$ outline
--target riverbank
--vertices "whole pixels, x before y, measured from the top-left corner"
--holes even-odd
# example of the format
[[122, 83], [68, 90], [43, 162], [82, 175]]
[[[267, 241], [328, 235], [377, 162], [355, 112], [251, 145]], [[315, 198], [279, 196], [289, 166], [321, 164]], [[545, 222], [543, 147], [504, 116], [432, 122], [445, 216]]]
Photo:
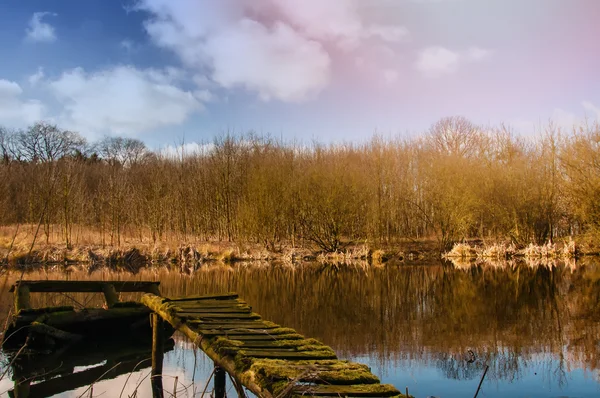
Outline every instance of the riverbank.
[[189, 238], [183, 239], [172, 236], [155, 243], [148, 237], [123, 233], [121, 245], [108, 244], [105, 237], [84, 228], [79, 228], [76, 241], [68, 247], [61, 240], [60, 228], [56, 227], [48, 235], [38, 232], [34, 245], [35, 225], [0, 227], [0, 264], [12, 268], [21, 268], [26, 265], [40, 266], [85, 264], [87, 268], [95, 269], [102, 267], [135, 271], [143, 267], [158, 265], [173, 265], [185, 270], [195, 269], [203, 264], [217, 262], [225, 264], [271, 262], [294, 266], [303, 262], [349, 263], [359, 261], [370, 266], [381, 266], [389, 264], [435, 261], [444, 258], [451, 261], [481, 259], [501, 260], [520, 259], [570, 259], [585, 256], [599, 256], [600, 250], [597, 239], [591, 235], [565, 239], [543, 245], [517, 245], [505, 242], [486, 242], [475, 239], [455, 244], [451, 250], [440, 254], [439, 243], [435, 239], [403, 240], [392, 244], [362, 243], [347, 244], [343, 250], [331, 253], [318, 250], [307, 241], [295, 246], [284, 242], [269, 250], [259, 243], [243, 242], [209, 241]]
[[82, 229], [76, 241], [68, 247], [61, 240], [60, 232], [53, 232], [47, 237], [39, 232], [34, 245], [35, 226], [27, 226], [8, 226], [0, 227], [0, 261], [3, 265], [14, 268], [21, 268], [25, 265], [59, 265], [86, 264], [92, 268], [103, 267], [117, 269], [136, 270], [145, 266], [172, 264], [186, 269], [195, 268], [205, 263], [218, 262], [229, 264], [244, 262], [277, 262], [288, 265], [309, 261], [340, 263], [360, 261], [376, 266], [391, 262], [434, 260], [440, 259], [439, 244], [433, 239], [400, 241], [393, 244], [371, 244], [367, 243], [349, 244], [342, 250], [331, 253], [324, 252], [315, 248], [307, 241], [295, 246], [281, 242], [274, 250], [267, 250], [264, 245], [248, 242], [207, 241], [189, 238], [183, 241], [173, 237], [154, 243], [147, 237], [134, 236], [123, 234], [122, 244], [118, 245], [103, 243], [102, 237], [92, 231]]

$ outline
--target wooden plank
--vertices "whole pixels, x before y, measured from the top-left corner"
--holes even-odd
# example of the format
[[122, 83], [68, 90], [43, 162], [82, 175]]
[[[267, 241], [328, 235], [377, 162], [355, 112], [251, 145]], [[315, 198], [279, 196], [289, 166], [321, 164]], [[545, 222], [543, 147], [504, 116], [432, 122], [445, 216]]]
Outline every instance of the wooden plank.
[[286, 340], [297, 339], [304, 339], [304, 336], [301, 335], [294, 332], [290, 332], [283, 328], [277, 328], [275, 329], [266, 329], [268, 330], [252, 329], [246, 330], [242, 332], [238, 331], [217, 330], [213, 331], [209, 330], [202, 330], [201, 332], [206, 338], [226, 337], [229, 339], [242, 342], [245, 341], [264, 341], [282, 339]]
[[242, 305], [240, 306], [245, 306], [249, 305], [244, 301], [239, 299], [228, 299], [220, 300], [209, 299], [205, 300], [180, 301], [174, 301], [166, 300], [179, 307], [184, 306], [207, 306], [224, 307]]
[[[31, 308], [30, 301], [30, 290], [29, 286], [25, 285], [19, 285], [16, 289], [10, 290], [14, 292], [14, 303], [15, 313], [19, 313], [19, 311], [23, 310], [27, 310]], [[14, 284], [13, 287], [14, 289]]]
[[158, 281], [80, 281], [53, 280], [24, 280], [16, 282], [10, 289], [10, 292], [14, 292], [16, 286], [28, 287], [30, 292], [96, 292], [101, 293], [105, 284], [109, 283], [113, 285], [116, 292], [148, 292], [161, 283]]
[[292, 393], [294, 395], [311, 396], [327, 396], [350, 397], [390, 397], [402, 395], [393, 385], [387, 384], [371, 384], [349, 385], [330, 385], [323, 384], [319, 385], [300, 385], [293, 388]]
[[183, 312], [177, 311], [177, 315], [183, 318], [190, 319], [206, 321], [217, 321], [224, 320], [222, 321], [233, 320], [257, 320], [262, 319], [260, 315], [253, 313], [207, 313], [187, 312]]
[[196, 329], [199, 333], [205, 334], [205, 331], [212, 331], [212, 334], [223, 334], [229, 330], [235, 330], [254, 329], [263, 330], [276, 329], [278, 326], [270, 326], [261, 322], [248, 322], [228, 323], [226, 324], [210, 322], [211, 323], [192, 323], [192, 321], [188, 321], [187, 323], [192, 329]]
[[209, 309], [226, 309], [231, 308], [252, 309], [249, 305], [235, 301], [223, 300], [221, 303], [209, 302], [204, 303], [200, 301], [184, 302], [177, 302], [172, 304], [178, 308], [182, 308], [186, 309], [190, 308]]
[[328, 350], [310, 351], [298, 351], [282, 352], [275, 350], [270, 351], [268, 350], [258, 350], [251, 349], [247, 350], [244, 350], [240, 352], [243, 356], [255, 358], [281, 359], [290, 360], [306, 360], [329, 359], [337, 359], [336, 354], [332, 351]]
[[[225, 319], [209, 320], [190, 319], [186, 321], [193, 325], [200, 325], [209, 326], [212, 328], [222, 326], [226, 326], [232, 324], [240, 324], [244, 323], [249, 324], [264, 324], [266, 327], [275, 328], [281, 327], [279, 325], [269, 321], [263, 320], [251, 320], [245, 321], [232, 319], [232, 320]], [[176, 311], [175, 314], [179, 314]]]
[[[238, 348], [243, 349], [248, 349], [287, 348], [298, 350], [298, 347], [302, 347], [304, 339], [298, 340], [285, 340], [269, 339], [271, 340], [247, 341], [242, 341], [243, 345]], [[321, 347], [327, 347], [329, 346], [323, 345]]]
[[282, 360], [262, 359], [253, 361], [251, 369], [257, 375], [273, 382], [282, 381], [296, 380], [300, 382], [320, 384], [346, 385], [363, 384], [373, 384], [380, 383], [379, 379], [371, 373], [370, 369], [367, 365], [341, 360], [286, 361]]
[[247, 308], [183, 308], [175, 307], [176, 312], [182, 312], [198, 314], [208, 314], [215, 313], [226, 314], [230, 313], [235, 314], [248, 314], [253, 313], [249, 307]]
[[200, 301], [207, 300], [229, 300], [236, 299], [240, 296], [236, 293], [226, 293], [224, 294], [217, 294], [197, 296], [190, 296], [175, 298], [169, 298], [165, 301], [174, 302]]

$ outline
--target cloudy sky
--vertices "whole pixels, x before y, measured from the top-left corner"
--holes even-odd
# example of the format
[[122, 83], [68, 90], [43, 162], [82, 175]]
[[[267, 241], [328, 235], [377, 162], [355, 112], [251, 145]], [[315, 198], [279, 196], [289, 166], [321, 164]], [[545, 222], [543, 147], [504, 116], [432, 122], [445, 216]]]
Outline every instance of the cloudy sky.
[[524, 134], [534, 125], [551, 119], [566, 125], [585, 117], [600, 119], [600, 0], [133, 0], [0, 0], [0, 125], [19, 128], [41, 119], [78, 131], [92, 140], [109, 134], [139, 138], [154, 147], [184, 141], [206, 141], [225, 131], [266, 133], [289, 140], [361, 141], [378, 132], [385, 135], [417, 135], [442, 116], [462, 115], [480, 124], [509, 123]]

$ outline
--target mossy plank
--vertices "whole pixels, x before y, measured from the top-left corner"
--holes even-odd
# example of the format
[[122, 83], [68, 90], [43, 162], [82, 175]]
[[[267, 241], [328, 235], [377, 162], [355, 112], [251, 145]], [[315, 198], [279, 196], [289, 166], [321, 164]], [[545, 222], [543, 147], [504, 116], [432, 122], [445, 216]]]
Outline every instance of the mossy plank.
[[279, 359], [296, 360], [319, 359], [337, 359], [336, 354], [331, 349], [327, 350], [303, 351], [299, 351], [281, 352], [277, 350], [267, 350], [250, 349], [246, 350], [240, 350], [238, 354], [245, 357]]
[[209, 329], [213, 330], [228, 329], [274, 329], [279, 327], [279, 326], [270, 322], [262, 320], [250, 320], [246, 321], [242, 320], [226, 320], [228, 319], [206, 321], [195, 319], [190, 319], [186, 321], [190, 326], [199, 329]]
[[280, 360], [266, 359], [262, 359], [253, 361], [251, 368], [258, 376], [263, 378], [269, 382], [275, 382], [285, 380], [297, 380], [300, 382], [309, 382], [319, 384], [332, 384], [341, 385], [364, 384], [373, 384], [381, 382], [376, 376], [371, 373], [370, 369], [367, 365], [339, 360], [311, 361], [296, 361], [292, 362]]
[[273, 353], [281, 354], [288, 353], [299, 352], [293, 348], [269, 347], [246, 349], [242, 347], [230, 346], [221, 346], [220, 348], [216, 349], [220, 354], [225, 355], [235, 355], [241, 353], [247, 356], [256, 356], [254, 355], [247, 355], [248, 350], [252, 350], [253, 353], [261, 353], [260, 356], [255, 357], [269, 357], [268, 354]]
[[300, 385], [293, 388], [292, 393], [293, 396], [318, 396], [361, 397], [386, 397], [401, 396], [401, 394], [393, 385], [387, 384], [371, 384], [349, 385], [331, 385], [323, 384], [321, 385]]
[[305, 337], [297, 333], [281, 332], [278, 331], [279, 327], [275, 329], [268, 329], [264, 330], [258, 329], [251, 329], [240, 331], [235, 330], [231, 331], [225, 330], [218, 330], [214, 331], [208, 330], [202, 330], [202, 333], [205, 338], [211, 339], [221, 337], [226, 337], [232, 340], [241, 341], [274, 341], [280, 339], [285, 340], [302, 339]]
[[183, 318], [188, 318], [202, 320], [206, 320], [218, 322], [222, 320], [226, 321], [229, 320], [257, 320], [261, 319], [261, 316], [255, 313], [212, 313], [184, 312], [177, 311], [177, 315]]
[[197, 305], [199, 304], [191, 305], [180, 305], [180, 303], [173, 303], [174, 306], [183, 310], [193, 309], [204, 310], [216, 310], [218, 311], [223, 309], [246, 310], [251, 310], [251, 307], [246, 305], [233, 303], [224, 305], [217, 305], [213, 304], [209, 305]]
[[294, 348], [300, 350], [314, 349], [314, 347], [329, 347], [316, 340], [312, 339], [295, 339], [290, 340], [276, 339], [269, 339], [271, 340], [251, 341], [244, 341], [242, 346], [246, 348], [266, 348], [270, 347], [289, 348]]
[[249, 304], [243, 300], [237, 299], [233, 299], [215, 300], [213, 299], [203, 300], [173, 301], [169, 299], [166, 300], [178, 306], [213, 306], [217, 307], [238, 306], [246, 306]]
[[237, 314], [252, 313], [251, 308], [247, 306], [245, 307], [200, 307], [185, 307], [175, 306], [176, 311], [180, 312], [199, 313], [220, 313], [224, 314], [231, 313]]
[[199, 333], [206, 336], [218, 335], [223, 336], [231, 331], [238, 332], [248, 330], [264, 330], [268, 332], [274, 328], [258, 323], [245, 323], [222, 325], [213, 325], [203, 324], [205, 325], [194, 324], [187, 322], [190, 327], [195, 330]]
[[228, 300], [239, 299], [239, 294], [231, 292], [230, 293], [220, 294], [216, 294], [196, 296], [190, 296], [175, 298], [169, 298], [165, 301], [174, 302], [186, 302], [193, 301], [216, 300]]

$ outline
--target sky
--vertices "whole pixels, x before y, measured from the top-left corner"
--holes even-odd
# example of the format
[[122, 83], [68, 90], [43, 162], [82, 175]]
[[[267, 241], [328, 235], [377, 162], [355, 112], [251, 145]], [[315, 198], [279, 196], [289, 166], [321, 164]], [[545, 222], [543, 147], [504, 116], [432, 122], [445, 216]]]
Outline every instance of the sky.
[[41, 119], [78, 132], [91, 141], [110, 135], [141, 139], [153, 148], [185, 142], [208, 142], [220, 134], [254, 132], [288, 140], [332, 142], [366, 141], [376, 133], [385, 136], [411, 136], [422, 133], [441, 117], [461, 115], [480, 125], [508, 124], [523, 135], [549, 120], [566, 127], [585, 119], [600, 120], [600, 0], [56, 0], [0, 0], [0, 126], [22, 129]]

